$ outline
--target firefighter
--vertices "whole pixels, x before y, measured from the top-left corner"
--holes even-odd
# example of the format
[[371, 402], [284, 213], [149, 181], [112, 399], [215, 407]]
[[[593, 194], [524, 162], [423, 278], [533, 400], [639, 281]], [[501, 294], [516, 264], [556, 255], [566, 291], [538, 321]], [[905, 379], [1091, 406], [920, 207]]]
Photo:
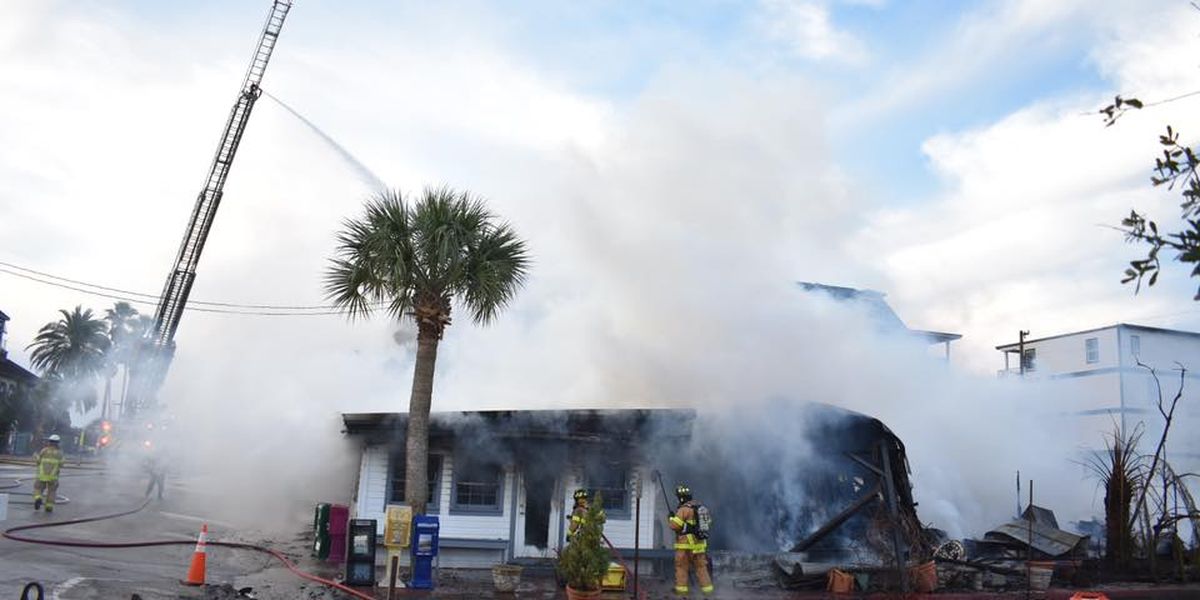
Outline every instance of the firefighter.
[[148, 453], [143, 463], [143, 467], [149, 479], [144, 497], [149, 498], [152, 492], [157, 488], [157, 499], [162, 501], [165, 484], [166, 466], [166, 462], [161, 449], [149, 446], [150, 442], [148, 440], [147, 444]]
[[34, 485], [34, 511], [40, 510], [43, 504], [47, 513], [53, 512], [59, 476], [60, 467], [63, 461], [63, 455], [59, 447], [61, 439], [59, 435], [53, 434], [46, 438], [46, 445], [35, 454], [33, 458], [36, 466], [36, 481]]
[[695, 570], [696, 577], [703, 593], [708, 596], [714, 589], [708, 570], [707, 559], [707, 540], [702, 536], [698, 521], [698, 504], [694, 502], [690, 488], [683, 484], [676, 486], [676, 494], [680, 504], [676, 510], [669, 515], [669, 526], [676, 533], [675, 550], [675, 594], [686, 596], [689, 592], [689, 567]]
[[[589, 495], [586, 489], [579, 488], [573, 493], [574, 505], [569, 518], [570, 520], [566, 540], [569, 544], [574, 534], [585, 521], [589, 503]], [[601, 525], [603, 525], [605, 518], [601, 512]]]

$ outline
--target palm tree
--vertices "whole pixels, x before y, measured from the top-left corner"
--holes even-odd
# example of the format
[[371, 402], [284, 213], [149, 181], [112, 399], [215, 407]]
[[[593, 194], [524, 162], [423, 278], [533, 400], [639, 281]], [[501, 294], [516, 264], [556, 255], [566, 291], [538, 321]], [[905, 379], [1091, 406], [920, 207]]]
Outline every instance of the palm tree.
[[133, 351], [133, 346], [136, 341], [132, 336], [134, 332], [134, 326], [139, 315], [138, 311], [128, 302], [116, 302], [112, 308], [106, 310], [105, 320], [109, 327], [108, 335], [110, 340], [110, 346], [106, 358], [106, 375], [102, 413], [101, 418], [110, 418], [111, 402], [112, 396], [111, 392], [112, 380], [119, 368], [123, 367], [126, 383], [128, 379], [129, 365]]
[[400, 192], [382, 192], [367, 202], [362, 218], [345, 221], [337, 239], [337, 251], [325, 276], [326, 298], [347, 311], [350, 318], [365, 317], [378, 308], [397, 320], [412, 317], [418, 327], [418, 344], [410, 399], [406, 445], [406, 501], [417, 514], [423, 514], [428, 500], [427, 477], [428, 424], [438, 344], [450, 323], [453, 303], [465, 309], [477, 324], [490, 323], [512, 299], [523, 284], [529, 262], [526, 245], [509, 225], [498, 220], [478, 197], [444, 187], [425, 190], [415, 202], [407, 202]]
[[45, 375], [53, 375], [73, 389], [71, 395], [78, 409], [83, 411], [90, 410], [95, 404], [94, 393], [88, 394], [84, 385], [105, 370], [105, 354], [110, 344], [106, 322], [94, 317], [91, 310], [78, 306], [72, 311], [60, 310], [62, 318], [41, 328], [33, 343], [28, 346], [31, 350], [31, 364]]

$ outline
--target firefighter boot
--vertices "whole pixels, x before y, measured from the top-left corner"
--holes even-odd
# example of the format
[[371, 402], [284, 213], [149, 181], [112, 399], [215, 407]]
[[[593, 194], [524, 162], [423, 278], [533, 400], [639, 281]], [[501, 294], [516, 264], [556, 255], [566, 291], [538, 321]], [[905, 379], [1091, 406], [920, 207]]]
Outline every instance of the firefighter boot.
[[35, 512], [41, 509], [42, 504], [42, 500], [41, 497], [36, 497], [33, 504]]

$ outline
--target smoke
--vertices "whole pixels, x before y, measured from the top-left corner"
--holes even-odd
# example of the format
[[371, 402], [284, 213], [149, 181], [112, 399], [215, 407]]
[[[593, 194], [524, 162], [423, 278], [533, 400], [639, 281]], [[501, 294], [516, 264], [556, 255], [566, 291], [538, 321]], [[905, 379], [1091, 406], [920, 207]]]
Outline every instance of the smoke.
[[[704, 79], [669, 73], [614, 122], [602, 144], [564, 147], [549, 163], [518, 153], [492, 157], [501, 175], [475, 187], [529, 239], [537, 261], [532, 279], [513, 307], [492, 327], [478, 329], [459, 316], [441, 344], [433, 409], [690, 407], [702, 411], [695, 443], [715, 445], [723, 464], [744, 464], [750, 493], [770, 494], [772, 507], [812, 507], [803, 474], [824, 452], [798, 433], [809, 427], [801, 406], [820, 401], [878, 417], [906, 442], [921, 518], [957, 534], [978, 534], [1012, 516], [1015, 470], [1039, 480], [1039, 502], [1060, 510], [1062, 520], [1088, 513], [1092, 487], [1072, 461], [1078, 444], [1038, 389], [964, 374], [932, 358], [921, 341], [885, 332], [862, 310], [799, 289], [797, 279], [851, 285], [877, 278], [875, 266], [850, 261], [846, 233], [856, 228], [865, 205], [827, 157], [821, 93], [806, 81], [787, 78], [763, 80], [732, 73], [713, 73]], [[187, 424], [184, 444], [194, 466], [220, 494], [211, 509], [233, 516], [281, 520], [317, 500], [348, 501], [357, 467], [357, 449], [340, 434], [339, 411], [406, 411], [412, 364], [408, 336], [384, 319], [353, 325], [333, 320], [223, 322], [190, 315], [164, 396]], [[273, 212], [272, 198], [312, 195], [285, 184], [253, 208], [227, 203], [228, 221], [272, 215], [286, 231], [310, 231], [304, 236], [255, 232], [257, 246], [276, 260], [269, 275], [229, 251], [247, 232], [215, 228], [207, 285], [250, 293], [314, 282], [332, 244], [332, 224], [358, 211], [357, 201], [315, 206], [326, 217], [318, 224]], [[688, 481], [700, 496], [720, 497], [719, 476], [706, 477], [701, 465]], [[783, 508], [778, 517], [802, 529], [816, 517]], [[247, 138], [246, 161], [267, 150], [263, 138]], [[667, 463], [676, 447], [654, 448], [650, 464]], [[348, 194], [334, 179], [325, 181], [321, 194]], [[780, 548], [795, 540], [785, 531], [770, 541]]]
[[[412, 45], [408, 35], [359, 36], [367, 42], [289, 55], [284, 49], [305, 47], [297, 29], [272, 65], [271, 84], [286, 98], [302, 98], [313, 120], [357, 138], [342, 141], [406, 192], [443, 181], [480, 193], [528, 239], [537, 260], [528, 288], [493, 327], [475, 328], [459, 315], [441, 345], [434, 410], [675, 406], [700, 408], [696, 444], [717, 444], [725, 457], [745, 457], [753, 493], [772, 494], [781, 506], [804, 506], [809, 490], [789, 477], [821, 456], [804, 436], [803, 401], [826, 402], [880, 418], [906, 443], [921, 517], [953, 532], [977, 534], [1013, 514], [1015, 470], [1037, 481], [1038, 501], [1060, 511], [1060, 522], [1087, 511], [1094, 487], [1070, 461], [1082, 437], [1047, 390], [964, 374], [930, 359], [920, 342], [878, 332], [866, 314], [798, 290], [795, 280], [879, 288], [891, 248], [885, 240], [873, 256], [854, 242], [875, 204], [832, 159], [828, 107], [836, 96], [810, 80], [776, 71], [722, 67], [714, 61], [662, 67], [637, 94], [612, 104], [570, 93], [498, 48], [469, 48], [462, 32]], [[15, 81], [6, 128], [30, 169], [5, 170], [23, 189], [4, 197], [12, 246], [42, 262], [72, 256], [68, 273], [122, 274], [121, 288], [158, 289], [196, 190], [194, 186], [228, 103], [226, 73], [195, 72], [195, 47], [242, 46], [198, 32], [144, 43], [134, 32], [90, 22], [104, 34], [81, 64], [74, 43], [37, 49], [46, 76]], [[314, 500], [349, 501], [358, 460], [353, 442], [341, 435], [338, 412], [406, 410], [413, 365], [407, 338], [385, 319], [352, 325], [335, 318], [274, 319], [188, 314], [180, 329], [178, 355], [162, 395], [177, 422], [171, 450], [200, 483], [185, 491], [225, 520], [286, 522]], [[201, 266], [194, 298], [315, 303], [337, 223], [357, 213], [375, 178], [345, 168], [348, 152], [331, 161], [328, 145], [281, 111], [257, 111], [243, 144]], [[39, 313], [74, 304], [21, 287], [9, 292], [25, 304], [18, 326], [35, 331]], [[689, 482], [701, 498], [727, 494], [700, 464]], [[139, 188], [130, 190], [128, 173], [97, 156], [138, 157]], [[239, 76], [244, 56], [231, 58], [230, 78]], [[874, 152], [874, 140], [865, 134], [854, 146]], [[161, 73], [183, 73], [163, 86]], [[668, 443], [655, 453], [680, 452]]]

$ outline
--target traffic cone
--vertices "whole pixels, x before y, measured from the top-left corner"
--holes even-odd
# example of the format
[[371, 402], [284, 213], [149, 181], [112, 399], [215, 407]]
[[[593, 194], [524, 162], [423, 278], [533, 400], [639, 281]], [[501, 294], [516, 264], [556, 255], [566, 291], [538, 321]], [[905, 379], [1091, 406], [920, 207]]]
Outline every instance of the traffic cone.
[[183, 583], [190, 586], [200, 586], [205, 584], [206, 550], [207, 524], [203, 524], [201, 529], [186, 578]]

